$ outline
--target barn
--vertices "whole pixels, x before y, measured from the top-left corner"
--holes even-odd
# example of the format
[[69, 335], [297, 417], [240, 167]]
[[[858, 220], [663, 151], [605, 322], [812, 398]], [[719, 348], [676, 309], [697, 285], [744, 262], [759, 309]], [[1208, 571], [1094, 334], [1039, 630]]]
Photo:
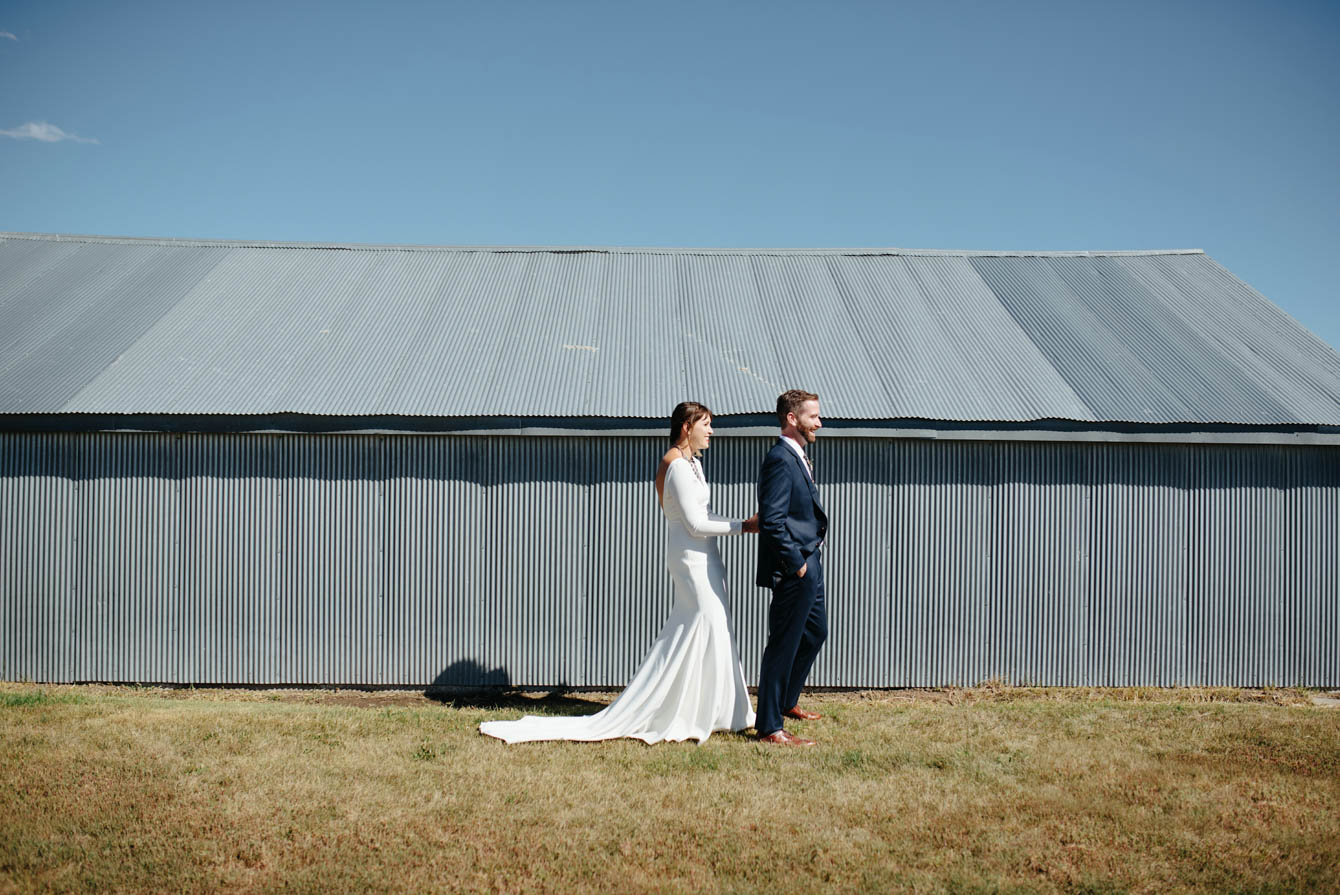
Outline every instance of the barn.
[[[749, 515], [760, 461], [777, 432], [770, 412], [779, 391], [799, 386], [819, 393], [826, 423], [813, 456], [832, 523], [827, 555], [831, 635], [810, 682], [840, 688], [979, 684], [1340, 686], [1340, 355], [1201, 251], [1079, 252], [382, 246], [147, 239], [0, 233], [0, 679], [264, 685], [609, 687], [625, 682], [670, 607], [652, 477], [674, 403], [697, 399], [713, 408], [718, 438], [704, 459], [718, 512]], [[751, 684], [762, 646], [768, 593], [753, 585], [753, 541], [724, 538], [732, 616]]]

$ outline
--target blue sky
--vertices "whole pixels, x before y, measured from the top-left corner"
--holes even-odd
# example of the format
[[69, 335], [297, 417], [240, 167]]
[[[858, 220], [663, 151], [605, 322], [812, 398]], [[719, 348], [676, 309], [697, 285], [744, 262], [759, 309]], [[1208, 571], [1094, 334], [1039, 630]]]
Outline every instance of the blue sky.
[[1339, 244], [1340, 2], [809, 2], [338, 2], [123, 3], [8, 0], [0, 5], [0, 230], [270, 240], [435, 244], [766, 246], [1078, 250], [1202, 248], [1334, 346], [1340, 346], [1333, 259]]

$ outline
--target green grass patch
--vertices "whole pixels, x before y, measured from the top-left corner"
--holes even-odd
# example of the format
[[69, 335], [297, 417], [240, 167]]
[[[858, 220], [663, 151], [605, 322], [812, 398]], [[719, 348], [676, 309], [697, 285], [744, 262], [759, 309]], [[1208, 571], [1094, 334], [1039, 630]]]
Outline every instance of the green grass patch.
[[56, 705], [81, 704], [87, 701], [81, 694], [67, 690], [59, 693], [54, 693], [39, 689], [23, 690], [6, 690], [0, 691], [0, 708], [28, 708], [41, 706]]

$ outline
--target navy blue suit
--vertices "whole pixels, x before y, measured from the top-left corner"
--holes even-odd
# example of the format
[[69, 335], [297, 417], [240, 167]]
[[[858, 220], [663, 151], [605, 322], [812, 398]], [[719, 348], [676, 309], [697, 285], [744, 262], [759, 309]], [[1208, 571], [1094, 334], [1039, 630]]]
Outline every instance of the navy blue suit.
[[[827, 533], [828, 519], [802, 458], [781, 438], [764, 459], [759, 485], [759, 537], [757, 585], [772, 588], [767, 640], [760, 669], [756, 731], [762, 737], [782, 728], [782, 712], [795, 706], [818, 651], [827, 635], [824, 577], [820, 546]], [[804, 578], [796, 574], [802, 566], [808, 566]]]

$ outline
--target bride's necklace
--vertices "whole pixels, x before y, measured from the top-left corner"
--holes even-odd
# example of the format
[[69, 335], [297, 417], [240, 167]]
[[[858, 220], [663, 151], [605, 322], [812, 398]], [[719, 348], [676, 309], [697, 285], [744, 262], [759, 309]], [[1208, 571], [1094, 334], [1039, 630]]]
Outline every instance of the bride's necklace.
[[675, 444], [676, 449], [680, 452], [681, 458], [686, 459], [690, 464], [695, 476], [704, 486], [706, 483], [697, 459], [690, 454], [683, 448]]

